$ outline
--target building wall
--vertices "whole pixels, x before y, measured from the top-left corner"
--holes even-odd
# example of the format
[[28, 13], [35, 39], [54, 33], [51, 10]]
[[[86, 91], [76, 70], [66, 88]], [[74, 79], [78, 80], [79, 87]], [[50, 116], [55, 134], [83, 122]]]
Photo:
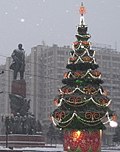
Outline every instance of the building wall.
[[[120, 92], [119, 94], [120, 88], [120, 52], [118, 52], [115, 50], [114, 50], [107, 46], [94, 46], [93, 49], [96, 50], [96, 58], [100, 68], [99, 69], [102, 73], [102, 77], [104, 81], [104, 83], [102, 85], [104, 89], [108, 90], [108, 96], [112, 101], [110, 107], [117, 115], [118, 119], [118, 123], [120, 123], [120, 104]], [[115, 128], [111, 128], [108, 124], [107, 126], [107, 130], [105, 130], [103, 134], [104, 134], [103, 138], [104, 140], [104, 144], [108, 145], [112, 145], [113, 144], [112, 139], [112, 137], [115, 131]]]
[[[41, 55], [41, 64], [39, 60], [38, 61], [42, 67], [44, 67], [42, 78], [38, 78], [38, 82], [42, 79], [43, 88], [42, 89], [40, 88], [43, 95], [41, 96], [43, 97], [41, 102], [44, 104], [40, 105], [41, 109], [43, 110], [41, 115], [42, 117], [41, 118], [43, 122], [49, 121], [49, 116], [51, 111], [52, 112], [55, 107], [54, 106], [53, 101], [55, 97], [58, 93], [58, 89], [63, 85], [61, 82], [62, 81], [64, 72], [67, 71], [66, 67], [68, 56], [69, 58], [69, 53], [71, 49], [68, 47], [59, 47], [56, 45], [51, 46], [51, 47], [39, 45], [39, 46], [34, 47], [34, 48], [39, 55], [38, 54], [39, 58]], [[99, 69], [102, 73], [102, 79], [104, 80], [104, 84], [101, 85], [105, 87], [105, 89], [109, 91], [109, 95], [108, 95], [112, 100], [113, 101], [111, 105], [113, 110], [117, 111], [117, 112], [119, 116], [119, 109], [120, 103], [119, 105], [120, 94], [119, 96], [120, 84], [119, 80], [120, 78], [120, 70], [119, 72], [120, 64], [120, 53], [115, 50], [110, 48], [110, 46], [102, 45], [94, 45], [93, 48], [96, 52], [96, 57], [95, 55], [98, 65], [99, 63]]]
[[[40, 45], [36, 46], [31, 49], [31, 53], [27, 56], [26, 57], [26, 63], [25, 78], [27, 85], [26, 84], [27, 90], [26, 97], [31, 100], [31, 107], [30, 111], [35, 115], [37, 119], [39, 119], [42, 124], [47, 125], [50, 123], [50, 113], [53, 112], [53, 111], [55, 107], [53, 102], [54, 98], [58, 95], [58, 90], [63, 84], [60, 82], [62, 81], [64, 72], [68, 70], [66, 68], [68, 57], [69, 57], [69, 53], [71, 49], [69, 46], [60, 47], [55, 44], [52, 46]], [[119, 114], [120, 116], [120, 105], [119, 100], [120, 102], [120, 96], [119, 92], [120, 88], [120, 53], [113, 49], [109, 46], [97, 44], [94, 44], [92, 48], [96, 51], [96, 58], [97, 62], [99, 65], [99, 69], [102, 73], [102, 77], [104, 81], [103, 87], [109, 90], [109, 95], [112, 100], [112, 102], [111, 106], [112, 110], [116, 111], [118, 116], [118, 121], [120, 121]], [[9, 95], [12, 78], [12, 71], [9, 70], [9, 66], [11, 61], [11, 58], [7, 58], [6, 63], [7, 64], [3, 66], [5, 71], [4, 75], [0, 80], [1, 84], [5, 83], [4, 84], [4, 89], [6, 93], [2, 95], [1, 93], [0, 98], [1, 99], [0, 103], [4, 108], [4, 110], [0, 108], [0, 113], [10, 113], [9, 102]], [[112, 129], [108, 127], [107, 131], [106, 132], [110, 133]], [[112, 131], [114, 131], [113, 128]]]
[[[6, 64], [4, 65], [0, 65], [0, 71], [1, 75], [0, 73], [0, 133], [2, 134], [5, 128], [4, 125], [5, 124], [1, 121], [3, 121], [3, 117], [6, 115], [9, 115], [10, 113], [10, 104], [9, 95], [11, 88], [11, 81], [12, 77], [10, 76], [12, 76], [11, 72], [9, 68], [11, 58], [6, 58]], [[3, 73], [1, 73], [2, 72], [3, 70]]]
[[[58, 95], [58, 90], [63, 84], [60, 82], [62, 81], [64, 72], [67, 71], [66, 67], [68, 56], [69, 58], [69, 53], [71, 49], [68, 47], [58, 47], [57, 45], [49, 46], [41, 46], [39, 45], [34, 48], [39, 55], [37, 56], [41, 57], [41, 61], [37, 60], [41, 65], [43, 68], [43, 73], [42, 78], [38, 80], [37, 85], [40, 80], [42, 80], [42, 85], [43, 85], [42, 89], [40, 88], [39, 87], [41, 94], [42, 97], [38, 104], [40, 106], [36, 107], [39, 108], [38, 113], [36, 113], [43, 124], [47, 124], [47, 126], [50, 122], [49, 118], [50, 114], [54, 109], [55, 107], [53, 102], [54, 98]], [[98, 45], [94, 44], [93, 48], [96, 52], [96, 57], [95, 55], [98, 65], [99, 63], [99, 69], [102, 73], [102, 79], [104, 80], [104, 84], [101, 85], [104, 87], [107, 91], [108, 89], [108, 95], [111, 100], [112, 98], [111, 109], [113, 110], [117, 113], [118, 117], [118, 121], [120, 121], [119, 117], [120, 113], [119, 111], [120, 107], [119, 101], [120, 99], [119, 91], [120, 89], [120, 80], [119, 82], [120, 76], [120, 53], [113, 49], [112, 50], [110, 46], [102, 45]], [[104, 136], [108, 139], [106, 140], [105, 140], [104, 144], [112, 144], [112, 137], [114, 133], [114, 128], [111, 128], [108, 126]], [[37, 68], [40, 69], [40, 68], [41, 67]]]
[[9, 58], [6, 58], [6, 63], [5, 65], [1, 65], [0, 68], [0, 73], [1, 73], [2, 70], [4, 73], [0, 74], [0, 91], [1, 92], [3, 93], [0, 93], [0, 101], [1, 101], [0, 104], [0, 111], [1, 115], [10, 113], [10, 109], [9, 98], [9, 94], [11, 91], [11, 84], [12, 76], [12, 72], [9, 68], [10, 62], [11, 62], [11, 58], [7, 57]]
[[0, 68], [0, 115], [3, 115], [5, 112], [5, 102], [4, 97], [5, 93], [3, 92], [5, 92], [5, 88], [4, 83], [5, 85], [5, 80], [4, 73], [1, 72], [5, 70], [5, 65], [1, 65]]
[[[119, 104], [120, 98], [120, 93], [119, 95], [120, 87], [120, 52], [117, 52], [117, 51], [110, 48], [95, 48], [94, 46], [94, 49], [98, 49], [96, 51], [96, 58], [100, 68], [99, 69], [102, 73], [102, 77], [104, 81], [103, 85], [101, 85], [105, 87], [103, 88], [105, 88], [109, 91], [108, 96], [109, 94], [110, 99], [112, 99], [111, 106], [112, 110], [116, 112], [117, 112], [118, 116], [119, 119], [120, 112], [119, 110], [120, 106], [120, 102]], [[117, 120], [120, 121], [120, 119]]]
[[[67, 61], [65, 53], [67, 53], [67, 58], [68, 56], [68, 48], [64, 47], [63, 48], [56, 46], [58, 45], [54, 45], [51, 47], [49, 46], [39, 45], [35, 47], [34, 46], [31, 50], [31, 53], [29, 59], [30, 60], [29, 64], [32, 63], [31, 66], [28, 66], [31, 68], [30, 72], [31, 78], [30, 82], [28, 82], [28, 87], [29, 85], [31, 86], [27, 88], [31, 88], [31, 90], [28, 91], [28, 95], [29, 94], [34, 96], [31, 96], [31, 111], [33, 111], [38, 119], [39, 119], [45, 124], [49, 122], [50, 124], [49, 117], [50, 119], [50, 114], [53, 110], [55, 108], [53, 104], [53, 101], [55, 97], [57, 94], [57, 92], [61, 85], [62, 84], [61, 81], [63, 77], [63, 74], [66, 69], [65, 68]], [[65, 64], [65, 60], [66, 58], [66, 62]]]

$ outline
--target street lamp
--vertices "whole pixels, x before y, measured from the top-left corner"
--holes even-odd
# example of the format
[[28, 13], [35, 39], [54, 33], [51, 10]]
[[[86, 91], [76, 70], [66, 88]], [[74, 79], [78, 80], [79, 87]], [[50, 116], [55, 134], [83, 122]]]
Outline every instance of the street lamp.
[[5, 130], [6, 138], [6, 148], [8, 148], [8, 140], [9, 128], [9, 116], [6, 116], [5, 118], [5, 122], [6, 132]]
[[107, 113], [108, 122], [111, 127], [116, 128], [118, 125], [117, 121], [117, 117], [116, 114], [112, 114], [114, 115], [110, 118], [109, 114]]
[[118, 125], [119, 124], [115, 121], [110, 121], [110, 123], [109, 123], [111, 127], [112, 127], [116, 128]]
[[2, 118], [3, 123], [4, 121], [5, 127], [5, 136], [6, 136], [5, 140], [6, 144], [6, 148], [8, 148], [8, 137], [10, 130], [10, 123], [12, 115], [11, 114], [9, 115], [3, 115]]

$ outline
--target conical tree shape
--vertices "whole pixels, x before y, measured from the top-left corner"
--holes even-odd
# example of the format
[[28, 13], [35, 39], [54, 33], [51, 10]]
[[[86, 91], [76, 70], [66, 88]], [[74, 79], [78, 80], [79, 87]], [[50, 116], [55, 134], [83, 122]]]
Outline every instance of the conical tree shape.
[[[85, 11], [83, 5], [80, 8], [81, 17], [80, 18], [80, 23], [77, 28], [77, 32], [76, 36], [77, 40], [73, 43], [72, 47], [72, 51], [70, 52], [70, 56], [68, 60], [68, 63], [66, 67], [69, 71], [64, 73], [64, 79], [62, 80], [63, 84], [64, 84], [62, 88], [59, 89], [59, 95], [55, 98], [55, 102], [57, 106], [52, 115], [52, 119], [55, 126], [64, 130], [65, 132], [65, 142], [68, 142], [68, 149], [70, 150], [72, 146], [68, 140], [73, 140], [69, 138], [73, 138], [77, 141], [77, 135], [76, 133], [76, 137], [74, 137], [74, 131], [78, 132], [79, 130], [81, 133], [81, 138], [79, 138], [79, 145], [77, 142], [74, 146], [73, 151], [79, 147], [81, 141], [82, 142], [86, 142], [87, 138], [88, 136], [88, 140], [93, 140], [95, 135], [96, 139], [96, 143], [98, 139], [99, 141], [97, 148], [100, 146], [100, 130], [104, 130], [105, 128], [104, 122], [108, 121], [112, 115], [112, 111], [108, 107], [111, 101], [105, 94], [101, 84], [103, 83], [102, 79], [101, 78], [101, 73], [98, 69], [98, 64], [96, 63], [95, 56], [95, 51], [91, 49], [91, 44], [89, 40], [91, 36], [90, 35], [87, 31], [88, 27], [85, 24], [83, 15]], [[85, 152], [89, 151], [89, 147], [88, 145]], [[87, 143], [91, 144], [90, 142]], [[98, 151], [98, 149], [95, 150]], [[84, 152], [83, 149], [82, 152]], [[69, 134], [68, 132], [69, 129]]]

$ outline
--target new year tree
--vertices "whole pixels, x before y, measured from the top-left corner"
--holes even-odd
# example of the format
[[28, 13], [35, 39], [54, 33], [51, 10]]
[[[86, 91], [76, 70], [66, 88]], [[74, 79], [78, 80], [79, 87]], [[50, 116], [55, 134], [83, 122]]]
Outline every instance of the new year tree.
[[106, 92], [102, 86], [103, 81], [101, 78], [101, 73], [98, 69], [98, 65], [95, 58], [95, 52], [92, 48], [89, 40], [91, 36], [88, 32], [88, 28], [84, 20], [84, 15], [86, 10], [82, 3], [79, 11], [80, 13], [80, 22], [77, 28], [76, 40], [72, 46], [72, 51], [70, 51], [70, 57], [68, 58], [68, 62], [66, 67], [68, 70], [64, 73], [64, 77], [62, 81], [63, 85], [59, 90], [58, 96], [54, 100], [57, 107], [52, 114], [52, 120], [55, 126], [63, 130], [64, 132], [64, 151], [75, 152], [99, 152], [101, 147], [101, 138], [102, 130], [106, 129], [105, 124], [108, 123], [112, 123], [113, 118], [114, 114], [110, 109], [109, 104], [110, 106], [111, 100], [107, 96]]

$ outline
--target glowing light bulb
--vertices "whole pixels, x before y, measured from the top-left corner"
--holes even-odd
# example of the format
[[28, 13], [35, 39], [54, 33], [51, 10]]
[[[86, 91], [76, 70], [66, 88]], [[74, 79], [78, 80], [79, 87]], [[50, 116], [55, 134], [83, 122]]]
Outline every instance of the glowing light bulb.
[[81, 132], [79, 131], [77, 131], [78, 137], [79, 137]]
[[20, 19], [21, 22], [25, 22], [25, 19], [23, 18]]
[[117, 127], [118, 125], [119, 124], [115, 121], [110, 121], [110, 126], [113, 127]]
[[72, 135], [74, 140], [77, 140], [80, 136], [81, 132], [79, 131], [73, 131]]
[[68, 146], [68, 150], [70, 150], [70, 146]]

